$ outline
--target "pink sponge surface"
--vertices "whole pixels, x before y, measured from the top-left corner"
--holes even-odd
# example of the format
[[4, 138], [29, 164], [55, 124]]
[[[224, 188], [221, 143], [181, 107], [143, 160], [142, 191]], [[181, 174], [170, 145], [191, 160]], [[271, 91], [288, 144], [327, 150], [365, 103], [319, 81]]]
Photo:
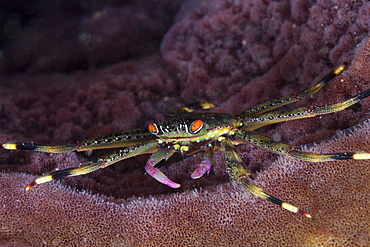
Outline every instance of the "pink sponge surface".
[[[246, 108], [283, 95], [305, 89], [313, 84], [330, 70], [345, 61], [352, 62], [347, 69], [318, 93], [293, 106], [322, 105], [342, 101], [370, 87], [369, 3], [349, 1], [201, 1], [143, 1], [101, 3], [89, 8], [79, 3], [57, 5], [49, 3], [22, 21], [18, 36], [0, 44], [0, 141], [30, 141], [53, 144], [68, 143], [108, 133], [147, 126], [152, 122], [162, 122], [170, 118], [164, 114], [165, 109], [199, 101], [216, 103], [215, 112], [237, 113]], [[282, 210], [274, 205], [251, 196], [227, 177], [223, 154], [217, 151], [209, 175], [196, 180], [191, 180], [190, 175], [202, 158], [202, 153], [184, 158], [178, 154], [162, 165], [161, 170], [173, 180], [183, 185], [178, 189], [173, 189], [159, 183], [144, 172], [146, 155], [127, 160], [112, 167], [83, 176], [37, 186], [25, 194], [24, 189], [36, 176], [58, 169], [77, 165], [85, 157], [74, 154], [49, 154], [1, 150], [0, 197], [0, 243], [5, 246], [68, 245], [158, 246], [158, 244], [179, 246], [194, 245], [263, 245], [288, 246], [329, 244], [346, 245], [366, 243], [369, 230], [366, 223], [368, 186], [367, 161], [342, 161], [319, 164], [295, 161], [275, 155], [249, 145], [240, 145], [237, 150], [255, 178], [254, 182], [273, 195], [299, 207], [314, 217], [310, 220]], [[370, 101], [366, 99], [345, 111], [318, 118], [293, 121], [261, 129], [268, 136], [297, 146], [317, 142], [321, 144], [308, 146], [307, 150], [321, 153], [347, 151], [369, 152], [369, 133], [368, 112]], [[355, 128], [325, 142], [320, 142], [356, 124]], [[95, 151], [92, 159], [107, 152]]]

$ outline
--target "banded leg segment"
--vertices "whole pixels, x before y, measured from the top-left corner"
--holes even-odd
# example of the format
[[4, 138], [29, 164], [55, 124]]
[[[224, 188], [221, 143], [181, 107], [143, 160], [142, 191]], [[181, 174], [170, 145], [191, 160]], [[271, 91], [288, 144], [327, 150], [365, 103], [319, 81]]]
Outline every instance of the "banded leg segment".
[[36, 144], [32, 142], [30, 143], [23, 142], [7, 143], [1, 144], [5, 149], [9, 149], [13, 150], [17, 149], [37, 151], [51, 153], [61, 153], [75, 151], [88, 151], [96, 149], [100, 149], [117, 148], [126, 147], [139, 144], [140, 143], [147, 142], [157, 139], [154, 135], [149, 132], [147, 128], [137, 129], [100, 136], [93, 139], [86, 140], [78, 142], [74, 144], [56, 145], [48, 145]]
[[96, 162], [91, 162], [83, 163], [76, 167], [68, 168], [52, 172], [50, 174], [42, 176], [38, 178], [27, 187], [26, 190], [27, 191], [36, 184], [40, 184], [48, 182], [59, 178], [77, 176], [87, 174], [102, 168], [104, 168], [122, 160], [139, 155], [147, 153], [154, 153], [157, 149], [157, 142], [148, 142], [146, 143], [140, 144], [133, 146], [124, 148], [111, 154], [98, 158]]
[[284, 111], [277, 111], [264, 114], [253, 118], [249, 118], [243, 121], [245, 125], [245, 129], [249, 131], [268, 125], [287, 121], [306, 118], [333, 113], [336, 112], [341, 111], [357, 103], [366, 97], [370, 96], [370, 89], [365, 91], [364, 91], [345, 101], [329, 105], [321, 106], [317, 106], [301, 107]]
[[237, 138], [236, 144], [249, 143], [253, 145], [275, 153], [296, 159], [313, 162], [322, 162], [338, 160], [349, 159], [370, 159], [370, 153], [357, 153], [349, 152], [330, 154], [321, 154], [309, 153], [298, 150], [295, 146], [290, 145], [282, 143], [277, 143], [272, 139], [254, 132], [250, 132], [245, 130], [239, 130], [236, 136]]
[[16, 142], [14, 143], [6, 143], [2, 144], [2, 145], [4, 149], [13, 150], [27, 150], [43, 152], [52, 153], [61, 153], [75, 151], [77, 150], [77, 145], [75, 144], [70, 144], [54, 146], [48, 145], [36, 144], [32, 142], [29, 143], [25, 142]]
[[118, 148], [127, 147], [135, 145], [142, 143], [153, 141], [156, 139], [156, 136], [149, 132], [148, 128], [140, 128], [142, 129], [137, 129], [120, 132], [99, 136], [95, 138], [78, 142], [77, 143], [78, 148], [77, 151], [87, 151], [97, 149], [101, 149]]
[[280, 200], [280, 199], [274, 197], [266, 193], [259, 187], [251, 183], [248, 179], [250, 172], [245, 168], [241, 159], [231, 142], [225, 138], [221, 140], [221, 143], [225, 153], [226, 163], [228, 168], [227, 169], [229, 176], [234, 179], [250, 192], [254, 195], [278, 205], [287, 210], [295, 213], [299, 213], [311, 219], [310, 215], [300, 210], [296, 207]]
[[305, 90], [298, 93], [289, 94], [285, 96], [263, 103], [249, 108], [245, 110], [241, 113], [241, 118], [246, 118], [267, 112], [268, 111], [296, 102], [306, 97], [314, 94], [318, 92], [322, 87], [336, 76], [341, 73], [348, 64], [349, 63], [345, 62], [337, 68], [330, 72], [317, 83], [313, 86]]

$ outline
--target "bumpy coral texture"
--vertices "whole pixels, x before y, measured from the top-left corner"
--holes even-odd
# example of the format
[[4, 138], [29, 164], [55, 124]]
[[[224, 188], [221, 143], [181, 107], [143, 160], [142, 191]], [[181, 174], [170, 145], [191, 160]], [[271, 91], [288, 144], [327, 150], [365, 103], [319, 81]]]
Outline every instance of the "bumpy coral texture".
[[[321, 105], [342, 100], [368, 88], [370, 45], [368, 41], [370, 6], [368, 2], [328, 1], [270, 1], [187, 1], [161, 43], [161, 53], [151, 49], [140, 54], [140, 58], [132, 58], [136, 53], [125, 56], [134, 42], [116, 44], [116, 37], [123, 38], [131, 29], [107, 29], [114, 32], [103, 35], [109, 22], [124, 23], [129, 17], [119, 10], [103, 5], [98, 6], [82, 18], [77, 10], [73, 19], [78, 25], [77, 34], [93, 33], [90, 42], [102, 39], [103, 44], [91, 48], [86, 42], [81, 49], [76, 49], [74, 35], [66, 36], [64, 41], [51, 39], [46, 35], [36, 40], [29, 35], [20, 36], [15, 43], [7, 46], [3, 57], [5, 64], [1, 71], [0, 112], [1, 142], [12, 140], [25, 140], [47, 143], [67, 143], [101, 134], [148, 125], [152, 121], [161, 122], [168, 118], [162, 113], [166, 108], [196, 101], [211, 101], [217, 105], [216, 112], [237, 112], [248, 107], [288, 93], [305, 89], [326, 72], [343, 61], [352, 61], [351, 66], [338, 78], [329, 83], [323, 90], [295, 105]], [[346, 161], [317, 164], [293, 161], [244, 144], [237, 148], [244, 162], [254, 174], [254, 182], [270, 193], [297, 206], [313, 215], [311, 220], [290, 213], [246, 193], [244, 189], [227, 179], [223, 155], [216, 153], [210, 175], [198, 180], [188, 178], [202, 157], [198, 154], [177, 162], [181, 157], [171, 158], [162, 169], [173, 180], [183, 185], [175, 190], [160, 184], [142, 171], [148, 155], [122, 162], [111, 169], [105, 169], [89, 175], [37, 186], [25, 195], [24, 189], [37, 175], [59, 168], [75, 166], [83, 157], [72, 154], [51, 155], [27, 152], [1, 150], [1, 209], [0, 244], [31, 246], [43, 244], [50, 245], [114, 245], [131, 246], [164, 244], [177, 246], [196, 245], [301, 245], [365, 245], [369, 243], [367, 194], [368, 161]], [[262, 129], [269, 137], [296, 145], [324, 140], [338, 132], [366, 120], [370, 103], [367, 99], [345, 111], [320, 118], [294, 121]], [[320, 153], [346, 151], [369, 151], [370, 122], [366, 122], [352, 130], [306, 150]], [[47, 34], [50, 15], [45, 14], [43, 22], [35, 27], [32, 21], [25, 25]], [[144, 27], [138, 35], [144, 40], [162, 36], [161, 28], [150, 35]], [[145, 11], [140, 7], [137, 15], [130, 17], [153, 23], [152, 19], [145, 19]], [[23, 45], [35, 40], [37, 48], [22, 52]], [[106, 152], [98, 150], [93, 158]], [[87, 71], [74, 71], [84, 67]], [[166, 11], [164, 6], [157, 11]], [[77, 62], [82, 58], [87, 62]]]
[[[370, 173], [368, 161], [348, 161], [312, 164], [279, 157], [270, 167], [258, 176], [255, 182], [266, 189], [270, 193], [302, 207], [313, 215], [312, 220], [280, 209], [268, 202], [256, 198], [234, 183], [225, 184], [205, 191], [190, 191], [186, 193], [120, 202], [109, 202], [108, 198], [93, 195], [83, 192], [78, 193], [58, 183], [32, 190], [28, 193], [23, 193], [27, 182], [36, 177], [23, 174], [0, 174], [0, 181], [2, 186], [0, 230], [1, 238], [21, 241], [32, 246], [43, 243], [48, 246], [80, 245], [93, 246], [109, 245], [114, 246], [158, 246], [162, 244], [169, 246], [247, 246], [265, 245], [284, 246], [333, 245], [340, 246], [367, 245], [369, 241], [368, 215], [370, 211], [368, 204], [369, 187], [368, 180]], [[370, 135], [370, 122], [367, 121], [354, 129], [343, 133], [327, 141], [304, 150], [314, 152], [338, 152], [343, 149], [369, 151], [370, 140], [362, 137]], [[68, 158], [60, 158], [64, 155], [56, 155], [62, 162], [68, 162]]]
[[[156, 51], [161, 39], [170, 26], [182, 0], [164, 1], [148, 0], [126, 1], [111, 1], [107, 3], [99, 1], [63, 1], [53, 2], [34, 1], [33, 8], [25, 8], [23, 1], [18, 5], [11, 1], [5, 0], [0, 6], [3, 7], [4, 22], [4, 30], [9, 22], [13, 21], [26, 22], [26, 24], [14, 41], [7, 44], [2, 51], [5, 57], [3, 70], [8, 73], [22, 72], [35, 73], [50, 71], [70, 72], [79, 69], [88, 69], [105, 66], [119, 61], [152, 53]], [[12, 18], [13, 11], [21, 15], [17, 18]], [[26, 12], [34, 12], [32, 16], [27, 16]], [[0, 31], [1, 37], [7, 36], [4, 34]]]

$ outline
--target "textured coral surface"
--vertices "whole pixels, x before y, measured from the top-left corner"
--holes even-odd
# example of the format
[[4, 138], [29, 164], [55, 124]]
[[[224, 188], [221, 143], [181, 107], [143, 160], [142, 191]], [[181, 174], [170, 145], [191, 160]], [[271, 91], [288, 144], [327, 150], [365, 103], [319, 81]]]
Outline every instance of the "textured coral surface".
[[[162, 113], [167, 108], [197, 101], [211, 101], [217, 105], [216, 112], [235, 113], [245, 108], [288, 93], [305, 89], [332, 68], [344, 61], [351, 61], [350, 67], [318, 93], [295, 105], [325, 104], [342, 100], [369, 88], [370, 72], [369, 14], [370, 4], [365, 1], [209, 1], [177, 1], [151, 1], [104, 2], [91, 7], [86, 1], [70, 4], [60, 1], [40, 7], [26, 18], [19, 20], [5, 12], [2, 31], [9, 38], [0, 45], [0, 141], [21, 140], [55, 144], [72, 142], [101, 134], [146, 126], [153, 121], [160, 122], [169, 118]], [[210, 175], [195, 181], [189, 178], [202, 156], [196, 155], [183, 159], [179, 156], [170, 159], [161, 168], [171, 179], [183, 185], [178, 189], [167, 188], [143, 172], [147, 156], [130, 159], [114, 166], [88, 175], [37, 186], [25, 195], [24, 188], [38, 175], [59, 168], [75, 166], [84, 157], [73, 153], [53, 155], [18, 151], [1, 150], [0, 242], [3, 246], [68, 245], [111, 245], [132, 246], [160, 244], [178, 246], [194, 245], [253, 246], [262, 244], [279, 246], [330, 245], [367, 246], [370, 242], [367, 215], [369, 194], [367, 161], [316, 163], [299, 162], [280, 157], [248, 145], [236, 148], [255, 178], [254, 182], [273, 195], [299, 207], [313, 216], [311, 220], [288, 212], [248, 194], [238, 185], [228, 182], [223, 154], [216, 152]], [[367, 121], [370, 101], [367, 99], [343, 112], [317, 118], [290, 122], [262, 129], [268, 136], [296, 145], [322, 141], [349, 127]], [[369, 151], [370, 122], [365, 122], [354, 129], [307, 149], [314, 152]], [[93, 158], [106, 152], [96, 151]]]
[[[132, 200], [120, 202], [109, 202], [108, 198], [89, 194], [84, 192], [79, 193], [58, 183], [33, 189], [28, 193], [23, 193], [27, 183], [36, 177], [23, 174], [13, 174], [1, 173], [0, 178], [2, 195], [0, 212], [2, 216], [0, 220], [2, 239], [18, 240], [31, 246], [44, 244], [48, 246], [80, 245], [93, 246], [109, 245], [116, 246], [158, 246], [162, 244], [170, 246], [255, 246], [263, 244], [267, 246], [305, 246], [330, 245], [343, 246], [368, 246], [369, 240], [368, 216], [370, 212], [369, 201], [370, 187], [367, 180], [370, 175], [369, 162], [349, 161], [314, 164], [296, 161], [280, 156], [270, 167], [258, 176], [255, 182], [271, 193], [299, 206], [312, 215], [312, 220], [285, 211], [270, 203], [256, 198], [249, 194], [240, 186], [230, 183], [199, 191], [189, 191], [185, 193], [153, 197], [145, 199], [136, 198]], [[353, 151], [358, 149], [369, 152], [370, 140], [362, 137], [370, 135], [370, 122], [368, 121], [354, 129], [341, 134], [327, 141], [306, 149], [313, 152], [338, 152], [344, 149]], [[65, 157], [60, 161], [71, 162], [74, 158], [63, 155], [55, 155]]]

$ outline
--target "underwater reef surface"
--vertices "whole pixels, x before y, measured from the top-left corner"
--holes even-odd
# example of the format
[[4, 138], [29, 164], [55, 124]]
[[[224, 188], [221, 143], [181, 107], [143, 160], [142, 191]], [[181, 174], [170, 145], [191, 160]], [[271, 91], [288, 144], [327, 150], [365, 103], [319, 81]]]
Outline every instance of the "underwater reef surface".
[[[351, 61], [350, 67], [318, 93], [293, 106], [322, 105], [340, 101], [369, 88], [370, 72], [369, 12], [370, 4], [365, 1], [294, 1], [205, 1], [129, 1], [127, 5], [115, 3], [81, 7], [78, 3], [45, 6], [21, 21], [18, 35], [1, 44], [0, 70], [0, 141], [31, 141], [54, 144], [72, 142], [102, 134], [145, 126], [152, 122], [162, 122], [169, 118], [163, 113], [168, 108], [198, 101], [209, 101], [216, 104], [215, 112], [236, 113], [248, 107], [280, 96], [307, 88], [327, 72], [344, 61]], [[123, 161], [113, 167], [82, 176], [36, 186], [27, 193], [23, 190], [37, 176], [55, 169], [74, 166], [85, 157], [74, 154], [51, 154], [1, 150], [0, 242], [3, 246], [68, 245], [156, 246], [170, 244], [175, 246], [198, 245], [244, 246], [267, 245], [291, 246], [300, 245], [369, 245], [368, 210], [368, 161], [350, 161], [315, 163], [297, 161], [275, 155], [249, 145], [240, 145], [237, 149], [248, 168], [253, 172], [254, 182], [271, 194], [290, 203], [311, 214], [312, 220], [293, 214], [249, 194], [244, 189], [228, 179], [222, 153], [216, 152], [210, 175], [196, 180], [190, 179], [190, 175], [202, 158], [202, 154], [184, 158], [178, 156], [170, 159], [161, 168], [171, 179], [183, 185], [178, 189], [171, 189], [159, 183], [144, 172], [147, 155]], [[266, 135], [297, 146], [315, 142], [303, 149], [321, 153], [347, 151], [369, 152], [369, 131], [368, 112], [370, 101], [366, 99], [345, 111], [318, 118], [293, 121], [261, 129]], [[107, 151], [94, 151], [93, 158]], [[60, 9], [69, 15], [56, 14]], [[340, 132], [353, 126], [351, 130]]]
[[[35, 188], [26, 193], [23, 191], [29, 182], [37, 177], [19, 173], [8, 173], [4, 172], [0, 173], [1, 192], [0, 203], [1, 242], [5, 247], [14, 242], [14, 246], [33, 246], [37, 245], [58, 246], [82, 245], [91, 246], [101, 245], [116, 246], [195, 246], [247, 246], [267, 245], [286, 246], [315, 246], [319, 245], [366, 246], [369, 241], [368, 215], [370, 211], [368, 204], [370, 189], [368, 182], [369, 175], [368, 162], [354, 161], [312, 163], [297, 161], [284, 157], [278, 157], [269, 168], [259, 174], [254, 182], [274, 195], [300, 207], [312, 215], [312, 220], [284, 210], [271, 203], [255, 197], [234, 182], [224, 184], [201, 190], [194, 190], [176, 194], [138, 198], [117, 202], [103, 196], [93, 195], [87, 192], [78, 192], [57, 182]], [[369, 152], [370, 139], [364, 137], [370, 135], [370, 121], [366, 121], [350, 130], [341, 133], [327, 141], [304, 148], [305, 151], [318, 152], [340, 152], [344, 148], [351, 151], [360, 150]], [[63, 162], [69, 165], [78, 163], [76, 157], [71, 154], [58, 154], [51, 157], [50, 162]], [[31, 160], [41, 160], [38, 154], [29, 154]], [[3, 153], [2, 157], [8, 158], [14, 155]], [[7, 137], [2, 136], [2, 141]]]

